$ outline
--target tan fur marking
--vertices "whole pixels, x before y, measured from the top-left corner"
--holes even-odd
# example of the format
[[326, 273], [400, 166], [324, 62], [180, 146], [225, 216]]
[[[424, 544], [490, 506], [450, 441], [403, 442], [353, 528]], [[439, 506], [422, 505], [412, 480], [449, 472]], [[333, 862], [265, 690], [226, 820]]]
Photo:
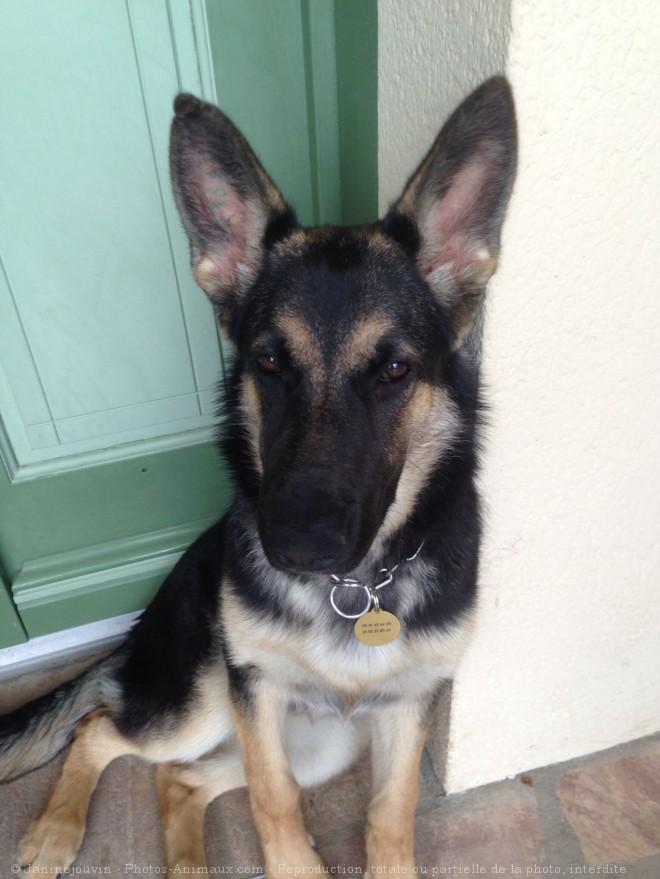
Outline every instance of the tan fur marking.
[[264, 855], [266, 876], [276, 876], [279, 863], [311, 873], [323, 868], [323, 864], [309, 842], [300, 807], [300, 790], [291, 773], [282, 740], [286, 705], [279, 694], [269, 685], [262, 683], [255, 686], [248, 711], [240, 702], [234, 705], [235, 722], [243, 755], [254, 821], [258, 831]]
[[301, 256], [307, 243], [306, 230], [300, 229], [296, 229], [289, 235], [276, 243], [273, 251], [275, 255], [280, 256], [288, 255], [291, 256]]
[[277, 328], [284, 334], [294, 362], [305, 372], [315, 386], [321, 386], [325, 378], [326, 372], [320, 354], [321, 347], [314, 331], [305, 320], [294, 314], [285, 313], [278, 316], [276, 323]]
[[160, 732], [151, 735], [141, 744], [140, 753], [146, 759], [157, 763], [175, 760], [184, 761], [197, 759], [233, 735], [233, 728], [226, 670], [224, 663], [217, 663], [204, 675], [199, 677], [195, 684], [195, 697], [191, 702], [191, 712], [180, 725], [173, 730], [165, 728]]
[[420, 492], [426, 484], [433, 467], [443, 455], [449, 453], [459, 426], [459, 419], [456, 407], [444, 389], [435, 389], [431, 385], [419, 383], [407, 403], [405, 417], [400, 429], [408, 447], [406, 459], [399, 481], [395, 498], [377, 535], [375, 543], [379, 545], [408, 519]]
[[157, 767], [156, 779], [164, 841], [167, 869], [192, 872], [203, 872], [207, 866], [204, 845], [204, 819], [207, 803], [196, 788], [183, 783], [178, 778], [177, 767], [170, 764], [162, 764]]
[[240, 643], [248, 643], [259, 650], [267, 653], [280, 654], [298, 657], [301, 651], [297, 644], [299, 637], [298, 631], [288, 626], [282, 626], [278, 622], [269, 620], [257, 629], [252, 618], [242, 602], [237, 598], [229, 578], [224, 579], [223, 617], [230, 634], [231, 640]]
[[360, 320], [342, 348], [340, 355], [340, 364], [343, 371], [355, 370], [366, 365], [373, 356], [379, 343], [392, 328], [392, 323], [387, 315], [376, 314], [365, 317]]
[[[224, 578], [223, 615], [231, 647], [237, 649], [238, 655], [234, 657], [240, 663], [266, 664], [273, 673], [273, 679], [279, 679], [283, 692], [294, 674], [297, 682], [303, 675], [306, 683], [318, 679], [318, 674], [314, 667], [310, 640], [319, 645], [319, 634], [314, 632], [304, 633], [297, 629], [268, 618], [255, 620], [235, 593], [229, 578]], [[339, 673], [337, 682], [331, 678], [323, 682], [334, 687], [340, 680], [342, 689], [351, 699], [356, 699], [365, 691], [364, 681]]]
[[369, 249], [381, 259], [386, 258], [391, 258], [400, 259], [401, 247], [390, 238], [378, 232], [366, 232], [365, 236]]
[[412, 665], [420, 667], [427, 664], [440, 664], [455, 668], [466, 649], [468, 643], [474, 632], [474, 612], [471, 612], [455, 623], [443, 629], [443, 638], [440, 645], [436, 639], [429, 639], [424, 633], [409, 638], [408, 645], [408, 658]]
[[207, 806], [217, 797], [228, 791], [245, 786], [246, 782], [241, 755], [235, 742], [227, 750], [222, 749], [200, 760], [181, 765], [169, 763], [158, 765], [156, 776], [166, 854], [166, 863], [171, 872], [188, 868], [189, 872], [204, 872], [206, 861], [204, 846], [204, 819]]
[[297, 315], [290, 313], [283, 313], [276, 318], [276, 326], [285, 336], [294, 358], [300, 365], [309, 368], [313, 367], [318, 358], [319, 342], [314, 332], [307, 322]]
[[387, 707], [375, 712], [372, 740], [375, 790], [369, 809], [367, 824], [367, 867], [390, 870], [405, 868], [412, 875], [415, 868], [414, 847], [415, 811], [419, 796], [419, 767], [428, 730], [428, 720], [421, 715], [421, 706], [415, 705], [402, 710], [401, 706]]
[[263, 476], [263, 468], [260, 448], [261, 442], [262, 416], [261, 403], [253, 376], [247, 375], [243, 379], [242, 385], [243, 395], [241, 401], [241, 410], [245, 418], [251, 453], [258, 475]]
[[76, 731], [73, 744], [64, 764], [61, 774], [42, 813], [32, 824], [19, 849], [19, 861], [23, 864], [31, 864], [31, 870], [42, 875], [57, 875], [57, 869], [62, 871], [73, 865], [84, 836], [89, 802], [104, 769], [116, 758], [125, 754], [139, 754], [139, 747], [119, 734], [111, 719], [104, 710], [96, 710], [80, 722]]

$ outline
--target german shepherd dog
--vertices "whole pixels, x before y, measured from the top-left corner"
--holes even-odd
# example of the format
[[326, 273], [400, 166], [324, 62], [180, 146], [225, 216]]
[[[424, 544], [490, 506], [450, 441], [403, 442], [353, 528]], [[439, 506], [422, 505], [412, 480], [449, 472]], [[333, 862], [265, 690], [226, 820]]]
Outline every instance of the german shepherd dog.
[[119, 755], [134, 754], [156, 763], [167, 862], [192, 869], [204, 867], [203, 820], [207, 804], [222, 792], [247, 784], [267, 875], [324, 868], [301, 818], [300, 787], [320, 783], [349, 766], [369, 743], [373, 754], [373, 787], [366, 832], [367, 865], [378, 872], [414, 870], [414, 823], [420, 760], [440, 684], [451, 676], [466, 637], [475, 598], [481, 513], [475, 483], [480, 415], [478, 337], [484, 289], [497, 264], [501, 227], [516, 168], [516, 131], [511, 89], [499, 76], [486, 82], [457, 108], [384, 220], [369, 226], [302, 228], [238, 129], [218, 109], [188, 94], [177, 96], [171, 136], [171, 168], [175, 197], [190, 242], [193, 275], [214, 304], [220, 326], [236, 348], [222, 429], [222, 447], [236, 487], [230, 511], [184, 554], [122, 647], [81, 676], [0, 720], [0, 778], [9, 779], [41, 765], [74, 740], [48, 802], [23, 839], [18, 860], [38, 871], [72, 865], [82, 842], [89, 800], [105, 767]]

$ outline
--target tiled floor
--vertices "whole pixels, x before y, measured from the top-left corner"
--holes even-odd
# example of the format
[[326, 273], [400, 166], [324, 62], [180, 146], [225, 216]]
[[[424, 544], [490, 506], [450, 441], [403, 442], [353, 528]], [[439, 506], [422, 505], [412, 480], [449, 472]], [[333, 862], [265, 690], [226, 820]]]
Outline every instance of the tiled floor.
[[[585, 758], [537, 770], [519, 777], [446, 798], [427, 758], [422, 767], [422, 791], [417, 820], [418, 873], [432, 877], [457, 876], [624, 876], [628, 879], [660, 879], [660, 739], [658, 735]], [[72, 875], [155, 875], [162, 870], [162, 850], [152, 769], [134, 758], [122, 758], [109, 767], [92, 802], [87, 835]], [[354, 875], [364, 869], [364, 818], [368, 801], [369, 771], [366, 758], [351, 772], [305, 796], [305, 810], [309, 828], [326, 863], [338, 875]], [[250, 817], [246, 791], [230, 792], [212, 804], [207, 814], [206, 832], [209, 861], [215, 875], [257, 872], [262, 858]], [[15, 852], [20, 837], [42, 805], [60, 764], [60, 759], [0, 789], [0, 877], [15, 876]], [[31, 674], [11, 684], [0, 683], [0, 713], [50, 687], [52, 681], [66, 673]]]

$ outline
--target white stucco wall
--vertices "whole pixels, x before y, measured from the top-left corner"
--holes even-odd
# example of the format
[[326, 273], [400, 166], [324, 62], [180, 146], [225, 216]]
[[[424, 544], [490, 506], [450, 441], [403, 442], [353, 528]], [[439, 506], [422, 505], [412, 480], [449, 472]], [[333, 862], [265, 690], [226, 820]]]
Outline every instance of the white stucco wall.
[[413, 165], [429, 148], [441, 123], [467, 93], [494, 72], [501, 72], [507, 60], [509, 0], [378, 0], [378, 39], [379, 89], [378, 93], [379, 139], [379, 190], [381, 213], [399, 195], [405, 180], [414, 169]]
[[[570, 4], [544, 0], [512, 0], [510, 40], [503, 65], [479, 37], [474, 48], [445, 46], [461, 29], [445, 29], [445, 3], [379, 0], [380, 166], [384, 202], [392, 197], [430, 141], [430, 106], [436, 101], [435, 127], [445, 114], [445, 61], [432, 66], [429, 45], [443, 58], [476, 58], [462, 74], [466, 92], [474, 83], [473, 74], [505, 70], [513, 84], [518, 108], [521, 152], [518, 180], [505, 230], [501, 267], [491, 286], [484, 354], [492, 411], [483, 481], [490, 516], [483, 555], [481, 599], [475, 635], [454, 685], [446, 782], [452, 792], [623, 742], [660, 729], [660, 131], [660, 4], [651, 0], [584, 0]], [[418, 109], [400, 110], [404, 80], [406, 95], [413, 97]], [[412, 129], [405, 137], [387, 139], [401, 125]], [[468, 15], [479, 3], [459, 3]], [[447, 89], [454, 101], [457, 83], [452, 79]]]

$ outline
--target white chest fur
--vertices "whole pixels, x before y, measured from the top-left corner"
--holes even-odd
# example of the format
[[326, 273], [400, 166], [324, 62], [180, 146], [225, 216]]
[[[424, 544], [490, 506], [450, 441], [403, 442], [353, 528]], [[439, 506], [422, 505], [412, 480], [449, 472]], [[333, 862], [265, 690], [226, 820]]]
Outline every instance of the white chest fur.
[[392, 643], [378, 647], [365, 646], [354, 637], [352, 622], [344, 619], [347, 631], [343, 632], [325, 609], [304, 625], [252, 616], [232, 593], [228, 593], [223, 610], [225, 637], [234, 662], [254, 666], [279, 689], [287, 691], [292, 706], [314, 712], [362, 712], [375, 704], [395, 700], [415, 700], [434, 689], [442, 679], [450, 678], [465, 643], [468, 626], [466, 622], [455, 624], [440, 631], [408, 635], [405, 631]]

